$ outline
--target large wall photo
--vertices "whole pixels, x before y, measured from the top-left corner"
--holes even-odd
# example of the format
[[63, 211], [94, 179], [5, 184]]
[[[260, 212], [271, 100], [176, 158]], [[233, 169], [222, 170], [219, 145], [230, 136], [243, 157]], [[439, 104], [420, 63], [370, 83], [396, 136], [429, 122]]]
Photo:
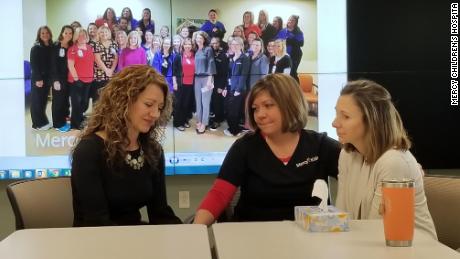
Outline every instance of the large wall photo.
[[[108, 7], [113, 8], [117, 17], [120, 17], [123, 7], [129, 7], [135, 19], [141, 20], [143, 8], [150, 8], [155, 27], [154, 35], [159, 35], [161, 26], [168, 26], [170, 33], [169, 37], [174, 36], [181, 22], [188, 21], [198, 25], [207, 19], [208, 9], [216, 9], [218, 13], [218, 20], [224, 24], [226, 32], [223, 40], [232, 35], [234, 27], [243, 23], [243, 12], [248, 11], [254, 12], [254, 22], [257, 23], [259, 11], [264, 9], [269, 15], [270, 24], [275, 16], [281, 16], [285, 27], [290, 15], [294, 14], [299, 15], [299, 27], [304, 34], [306, 44], [302, 47], [303, 55], [298, 69], [299, 73], [308, 73], [314, 76], [317, 70], [317, 53], [316, 46], [317, 38], [316, 27], [316, 1], [293, 1], [288, 5], [284, 3], [261, 1], [248, 4], [244, 1], [223, 2], [219, 3], [205, 0], [197, 0], [184, 2], [180, 1], [133, 1], [128, 4], [122, 1], [79, 1], [71, 0], [59, 1], [53, 0], [41, 1], [46, 5], [40, 5], [39, 2], [24, 0], [33, 4], [24, 6], [24, 13], [33, 12], [37, 18], [33, 23], [24, 23], [24, 50], [27, 63], [28, 53], [35, 40], [36, 30], [45, 20], [53, 34], [53, 40], [57, 40], [61, 26], [77, 21], [86, 29], [89, 23], [101, 18]], [[207, 130], [205, 134], [197, 135], [194, 128], [196, 120], [193, 116], [189, 122], [192, 127], [179, 132], [171, 123], [167, 126], [163, 145], [171, 163], [179, 165], [183, 163], [206, 165], [211, 164], [219, 164], [225, 153], [236, 138], [224, 135], [226, 126], [224, 121], [215, 131]], [[30, 109], [31, 105], [31, 99], [26, 97], [25, 110], [25, 124], [26, 152], [30, 156], [68, 155], [80, 130], [73, 130], [66, 132], [60, 132], [56, 130], [37, 130], [33, 128]], [[53, 97], [51, 94], [48, 100], [46, 114], [52, 124], [52, 110]], [[311, 113], [309, 128], [318, 130], [317, 113]], [[85, 111], [84, 116], [91, 116], [92, 101], [89, 101], [88, 107]], [[32, 86], [26, 86], [26, 95], [30, 93], [28, 87]], [[70, 102], [70, 111], [73, 106]]]
[[[9, 148], [0, 150], [0, 178], [4, 179], [9, 177], [8, 170], [14, 170], [14, 178], [28, 178], [31, 171], [38, 170], [42, 177], [47, 169], [52, 172], [62, 168], [67, 174], [70, 167], [69, 154], [80, 131], [78, 129], [58, 131], [52, 123], [53, 117], [52, 105], [55, 97], [48, 82], [49, 91], [42, 95], [42, 103], [49, 125], [34, 125], [31, 120], [32, 88], [35, 84], [31, 77], [31, 51], [36, 43], [37, 31], [41, 26], [48, 25], [52, 34], [52, 41], [57, 42], [62, 26], [78, 21], [85, 30], [90, 23], [101, 18], [108, 7], [113, 8], [116, 16], [120, 16], [123, 8], [129, 7], [135, 19], [141, 19], [143, 8], [149, 8], [155, 25], [155, 35], [160, 34], [161, 27], [168, 27], [170, 36], [174, 36], [185, 25], [194, 25], [198, 27], [208, 19], [208, 10], [216, 9], [219, 21], [225, 25], [226, 32], [223, 41], [236, 32], [235, 28], [243, 23], [243, 14], [248, 11], [254, 13], [254, 23], [258, 22], [259, 11], [265, 10], [270, 24], [276, 16], [281, 17], [285, 28], [290, 15], [298, 15], [298, 26], [304, 37], [304, 43], [301, 47], [302, 54], [297, 70], [305, 97], [309, 99], [310, 114], [307, 128], [322, 131], [327, 131], [331, 137], [336, 136], [329, 123], [334, 115], [329, 103], [336, 98], [338, 90], [346, 78], [346, 45], [345, 2], [341, 0], [325, 1], [290, 0], [286, 2], [272, 1], [246, 1], [218, 2], [207, 0], [175, 1], [162, 1], [148, 0], [128, 2], [124, 1], [24, 0], [19, 3], [8, 3], [10, 13], [19, 12], [12, 21], [21, 27], [8, 33], [19, 43], [17, 48], [10, 49], [3, 55], [12, 61], [2, 69], [6, 74], [0, 78], [5, 93], [9, 97], [2, 103], [6, 105], [0, 114], [10, 125], [0, 131], [10, 137], [3, 138], [0, 142]], [[238, 136], [228, 136], [224, 133], [228, 126], [224, 119], [215, 129], [211, 130], [214, 115], [211, 110], [209, 126], [203, 134], [197, 134], [195, 113], [187, 123], [191, 126], [182, 131], [170, 123], [165, 129], [165, 136], [162, 141], [166, 154], [167, 174], [217, 173], [226, 152]], [[87, 117], [91, 116], [93, 100], [89, 99], [83, 115]], [[66, 119], [71, 121], [72, 102], [68, 101], [68, 108], [63, 109], [67, 115]], [[239, 120], [242, 128], [247, 126], [244, 120]]]

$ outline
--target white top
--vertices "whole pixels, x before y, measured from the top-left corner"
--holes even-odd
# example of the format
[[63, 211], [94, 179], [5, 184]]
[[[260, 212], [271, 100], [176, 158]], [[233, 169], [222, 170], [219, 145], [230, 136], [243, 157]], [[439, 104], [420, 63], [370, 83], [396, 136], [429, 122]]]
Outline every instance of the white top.
[[306, 231], [291, 221], [267, 222], [217, 223], [212, 225], [215, 241], [215, 249], [218, 259], [277, 259], [284, 258], [345, 259], [359, 259], [363, 258], [382, 259], [431, 259], [435, 258], [444, 259], [459, 259], [460, 255], [454, 250], [436, 241], [426, 231], [415, 230], [412, 247], [386, 247], [382, 220], [351, 220], [350, 225], [351, 230], [347, 232], [338, 232], [316, 233]]
[[211, 255], [207, 229], [205, 225], [187, 225], [153, 225], [131, 226], [105, 227], [63, 228], [39, 229], [29, 229], [16, 231], [0, 242], [0, 258], [11, 259], [94, 259], [108, 258], [113, 259], [136, 259], [150, 258], [173, 259], [193, 258], [198, 259], [211, 259]]
[[347, 152], [342, 149], [339, 159], [338, 189], [336, 203], [337, 207], [350, 213], [352, 219], [378, 219], [382, 217], [379, 213], [379, 208], [382, 198], [380, 182], [385, 179], [400, 178], [410, 178], [415, 180], [414, 186], [415, 196], [415, 226], [425, 230], [437, 239], [435, 228], [430, 214], [428, 209], [423, 182], [423, 173], [418, 163], [411, 153], [393, 149], [387, 151], [372, 165], [367, 164], [364, 160], [363, 156], [358, 152]]

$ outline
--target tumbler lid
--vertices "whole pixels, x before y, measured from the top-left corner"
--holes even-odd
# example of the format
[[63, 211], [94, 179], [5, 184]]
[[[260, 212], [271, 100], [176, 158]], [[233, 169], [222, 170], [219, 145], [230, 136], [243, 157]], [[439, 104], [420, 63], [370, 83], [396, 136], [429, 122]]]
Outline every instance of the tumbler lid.
[[382, 185], [382, 187], [399, 188], [413, 188], [414, 186], [414, 179], [408, 178], [397, 179], [393, 178], [394, 179], [385, 179], [381, 181]]

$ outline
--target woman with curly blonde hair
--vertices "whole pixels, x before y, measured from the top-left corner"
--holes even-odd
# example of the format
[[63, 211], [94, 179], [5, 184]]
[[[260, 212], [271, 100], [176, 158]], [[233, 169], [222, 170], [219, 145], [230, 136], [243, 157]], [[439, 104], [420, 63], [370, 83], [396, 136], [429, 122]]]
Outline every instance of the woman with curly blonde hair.
[[147, 206], [149, 224], [168, 224], [181, 222], [167, 204], [165, 186], [165, 169], [164, 154], [158, 139], [163, 136], [162, 126], [166, 125], [171, 113], [172, 100], [166, 83], [163, 77], [152, 68], [146, 65], [136, 65], [127, 67], [112, 78], [102, 91], [99, 100], [94, 109], [87, 126], [82, 132], [78, 139], [78, 143], [72, 153], [72, 175], [71, 179], [73, 196], [74, 216], [74, 226], [135, 225], [143, 224], [139, 210], [143, 206]]

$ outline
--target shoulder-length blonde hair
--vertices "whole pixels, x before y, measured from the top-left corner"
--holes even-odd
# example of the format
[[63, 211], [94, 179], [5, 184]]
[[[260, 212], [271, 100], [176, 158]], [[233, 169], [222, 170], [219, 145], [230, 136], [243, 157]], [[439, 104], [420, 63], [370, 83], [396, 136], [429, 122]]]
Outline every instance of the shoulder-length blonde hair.
[[[242, 25], [237, 25], [236, 27], [235, 25], [234, 32], [236, 28], [238, 30], [241, 32], [241, 35], [237, 37], [241, 37], [243, 40], [244, 41], [246, 40], [244, 32], [244, 29]], [[237, 36], [234, 36], [233, 31], [231, 36], [235, 37]]]
[[[259, 12], [257, 25], [258, 25], [260, 29], [263, 26], [268, 25], [266, 24], [270, 23], [269, 18], [268, 11], [264, 10], [260, 10]], [[264, 14], [265, 18], [265, 23], [262, 23], [261, 18], [261, 14]]]
[[244, 51], [244, 42], [243, 38], [238, 36], [234, 36], [234, 38], [233, 36], [229, 42], [228, 40], [228, 44], [231, 45], [234, 43], [238, 44], [241, 48], [241, 51]]
[[76, 43], [78, 40], [80, 34], [83, 33], [85, 36], [85, 43], [88, 43], [89, 39], [89, 37], [88, 33], [86, 29], [82, 27], [79, 27], [75, 29], [75, 33], [73, 35], [73, 43]]
[[101, 41], [101, 37], [99, 37], [99, 35], [101, 32], [105, 30], [109, 32], [109, 39], [107, 40], [112, 40], [112, 35], [109, 27], [105, 25], [103, 25], [99, 27], [97, 31], [98, 36], [98, 40], [99, 42]]
[[131, 119], [128, 117], [130, 106], [136, 101], [138, 97], [150, 84], [160, 88], [164, 95], [164, 107], [161, 111], [159, 118], [147, 133], [140, 133], [139, 138], [139, 142], [144, 152], [146, 160], [152, 166], [157, 165], [161, 151], [161, 146], [159, 142], [164, 136], [164, 131], [161, 126], [165, 126], [170, 119], [172, 108], [172, 99], [166, 82], [163, 76], [150, 66], [146, 65], [133, 65], [125, 68], [113, 77], [103, 89], [90, 117], [88, 124], [79, 136], [77, 141], [97, 132], [102, 131], [106, 133], [105, 145], [108, 165], [112, 167], [117, 167], [122, 164], [127, 153], [126, 148], [129, 144], [127, 123]]
[[[348, 82], [341, 91], [340, 96], [348, 95], [352, 97], [360, 109], [363, 114], [363, 121], [365, 129], [365, 138], [364, 142], [366, 147], [366, 153], [365, 155], [367, 163], [371, 164], [376, 162], [381, 155], [388, 150], [394, 148], [402, 150], [407, 150], [411, 147], [411, 143], [403, 126], [403, 123], [399, 114], [392, 102], [390, 93], [382, 86], [375, 82], [368, 80], [359, 80]], [[346, 151], [354, 151], [357, 149], [351, 144], [348, 143], [343, 145]]]
[[[281, 57], [286, 55], [287, 54], [286, 49], [286, 41], [281, 39], [276, 39], [275, 42], [275, 44], [280, 44], [281, 48], [281, 50], [279, 51], [281, 51], [280, 55]], [[278, 56], [278, 54], [276, 50], [275, 52], [275, 56]]]
[[306, 127], [308, 115], [308, 110], [303, 96], [301, 92], [300, 87], [296, 80], [289, 75], [278, 73], [274, 74], [270, 74], [256, 82], [254, 86], [248, 94], [248, 97], [246, 109], [246, 117], [249, 118], [249, 124], [253, 130], [257, 131], [259, 128], [255, 122], [254, 113], [252, 106], [256, 97], [262, 92], [266, 92], [274, 99], [280, 110], [282, 118], [282, 132], [296, 132]]
[[131, 44], [130, 45], [130, 40], [131, 36], [135, 36], [137, 39], [137, 48], [141, 47], [142, 40], [140, 35], [138, 31], [134, 30], [130, 32], [129, 33], [127, 37], [127, 47], [129, 48]]

